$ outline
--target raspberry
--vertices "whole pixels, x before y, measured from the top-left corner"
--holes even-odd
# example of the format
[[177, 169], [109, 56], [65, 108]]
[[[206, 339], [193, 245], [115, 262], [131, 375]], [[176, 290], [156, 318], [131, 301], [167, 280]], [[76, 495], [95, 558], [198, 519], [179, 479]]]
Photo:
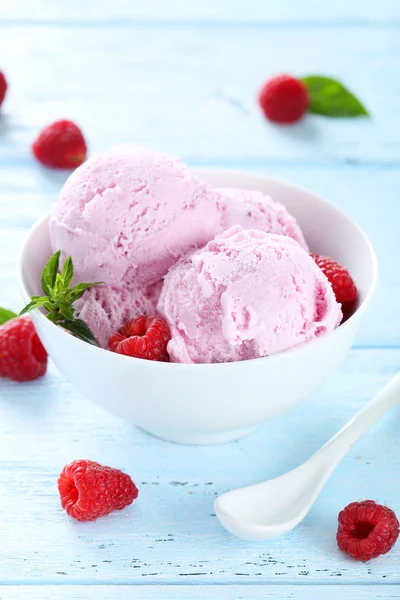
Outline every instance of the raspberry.
[[62, 506], [70, 516], [80, 521], [90, 521], [109, 514], [115, 510], [120, 510], [132, 503], [138, 497], [138, 490], [129, 475], [119, 470], [111, 468], [89, 460], [76, 460], [64, 467], [58, 479], [58, 488]]
[[159, 317], [152, 317], [140, 316], [126, 322], [124, 326], [111, 336], [108, 341], [108, 348], [114, 352], [130, 356], [149, 360], [169, 362], [169, 356], [167, 350], [167, 344], [171, 337], [169, 326], [164, 320]]
[[307, 111], [309, 104], [309, 97], [307, 89], [304, 83], [300, 80], [286, 74], [282, 74], [272, 78], [263, 85], [259, 94], [259, 103], [266, 117], [273, 122], [285, 124], [293, 123], [301, 119]]
[[72, 122], [67, 120], [59, 120], [45, 127], [39, 134], [32, 146], [33, 153], [38, 160], [45, 166], [56, 168], [74, 168], [82, 164], [86, 160], [87, 148], [86, 143], [82, 133], [78, 126]]
[[339, 523], [337, 534], [337, 540], [339, 548], [357, 560], [366, 561], [388, 552], [394, 546], [399, 534], [399, 522], [394, 512], [389, 508], [378, 504], [371, 500], [351, 503], [339, 513], [338, 519]]
[[4, 74], [0, 71], [0, 106], [1, 106], [4, 100], [8, 86], [6, 79]]
[[7, 377], [15, 381], [21, 382], [33, 380], [42, 376], [46, 373], [47, 365], [47, 353], [42, 344], [37, 334], [33, 323], [30, 317], [22, 317], [10, 320], [0, 327], [0, 376]]
[[342, 304], [345, 308], [354, 303], [357, 297], [357, 288], [348, 270], [334, 260], [328, 257], [315, 254], [311, 254], [312, 257], [323, 272], [331, 284], [337, 301]]

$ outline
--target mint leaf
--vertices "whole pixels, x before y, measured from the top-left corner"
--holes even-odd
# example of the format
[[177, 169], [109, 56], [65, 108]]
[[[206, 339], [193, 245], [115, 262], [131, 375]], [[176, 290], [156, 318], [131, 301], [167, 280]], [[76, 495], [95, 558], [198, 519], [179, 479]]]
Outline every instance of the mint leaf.
[[80, 283], [75, 286], [70, 290], [69, 291], [69, 298], [71, 302], [74, 302], [79, 299], [83, 295], [86, 290], [92, 287], [103, 284], [101, 283], [103, 282], [95, 282], [91, 283]]
[[47, 295], [51, 297], [55, 283], [58, 271], [61, 251], [59, 250], [49, 259], [44, 268], [42, 274], [41, 282], [43, 291]]
[[61, 277], [63, 281], [65, 287], [68, 288], [72, 281], [73, 280], [74, 270], [71, 256], [68, 256], [65, 262], [62, 270]]
[[17, 314], [10, 310], [5, 309], [0, 307], [0, 325], [2, 325], [8, 321], [13, 319], [13, 318], [17, 317]]
[[60, 323], [61, 326], [72, 333], [77, 337], [82, 340], [97, 346], [99, 345], [96, 339], [89, 328], [82, 320], [78, 319], [74, 319], [73, 321], [64, 321]]
[[21, 311], [18, 316], [21, 316], [35, 309], [40, 308], [50, 305], [48, 297], [44, 297], [42, 298], [33, 300], [24, 307]]
[[[32, 310], [44, 307], [47, 311], [46, 317], [52, 322], [71, 332], [77, 337], [85, 341], [98, 346], [97, 341], [87, 325], [81, 320], [75, 318], [73, 305], [74, 301], [80, 298], [86, 290], [94, 286], [101, 284], [103, 282], [86, 283], [82, 282], [70, 289], [69, 287], [72, 282], [74, 275], [74, 271], [72, 259], [69, 255], [65, 262], [61, 274], [58, 272], [61, 252], [62, 251], [58, 251], [48, 260], [43, 270], [41, 279], [43, 291], [45, 292], [46, 296], [31, 296], [31, 302], [19, 313], [22, 315]], [[14, 316], [16, 316], [11, 311], [7, 311]]]
[[363, 105], [343, 84], [338, 81], [328, 77], [316, 75], [311, 75], [301, 79], [308, 89], [310, 99], [309, 112], [330, 117], [345, 117], [368, 116], [369, 114], [367, 110]]
[[56, 314], [52, 313], [50, 313], [46, 315], [46, 317], [47, 319], [54, 323], [58, 323], [61, 319], [61, 322], [63, 319], [61, 318], [60, 320], [60, 316]]
[[57, 273], [55, 282], [53, 288], [53, 297], [55, 297], [59, 294], [65, 291], [65, 288], [64, 283], [62, 277], [60, 273]]
[[67, 304], [61, 303], [59, 305], [59, 311], [64, 318], [68, 320], [73, 321], [74, 319], [74, 312], [72, 308], [73, 307]]

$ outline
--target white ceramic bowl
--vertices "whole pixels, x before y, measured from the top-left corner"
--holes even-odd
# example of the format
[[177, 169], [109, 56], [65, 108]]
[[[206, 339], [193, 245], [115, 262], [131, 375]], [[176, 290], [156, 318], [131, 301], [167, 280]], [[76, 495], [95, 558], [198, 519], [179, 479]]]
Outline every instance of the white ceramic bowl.
[[[154, 362], [118, 355], [82, 342], [53, 324], [38, 310], [32, 316], [43, 344], [58, 367], [79, 391], [108, 411], [133, 423], [151, 434], [174, 442], [200, 444], [218, 443], [236, 439], [248, 433], [265, 421], [292, 408], [321, 386], [343, 359], [352, 343], [362, 316], [376, 285], [377, 265], [374, 251], [364, 232], [336, 207], [306, 190], [258, 175], [221, 170], [197, 169], [195, 173], [216, 187], [235, 187], [261, 190], [285, 205], [297, 219], [313, 252], [331, 256], [348, 267], [359, 288], [359, 307], [351, 318], [332, 333], [299, 347], [274, 356], [235, 363], [190, 365]], [[48, 214], [31, 229], [22, 250], [18, 267], [19, 279], [24, 301], [28, 302], [31, 295], [41, 294], [40, 277], [43, 266], [51, 254], [48, 229]]]

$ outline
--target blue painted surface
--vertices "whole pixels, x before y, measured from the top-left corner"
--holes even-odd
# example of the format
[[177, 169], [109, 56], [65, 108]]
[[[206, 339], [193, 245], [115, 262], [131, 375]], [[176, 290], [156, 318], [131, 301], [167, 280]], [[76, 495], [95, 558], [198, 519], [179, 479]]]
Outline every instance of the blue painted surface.
[[[46, 379], [23, 386], [0, 380], [0, 599], [69, 598], [160, 598], [311, 598], [316, 587], [327, 598], [394, 598], [400, 595], [400, 549], [365, 565], [348, 560], [335, 549], [336, 514], [347, 502], [365, 497], [377, 498], [400, 512], [400, 465], [399, 410], [392, 413], [355, 447], [335, 473], [308, 518], [291, 535], [262, 545], [239, 542], [220, 528], [211, 505], [216, 493], [278, 474], [309, 456], [399, 369], [400, 360], [400, 291], [398, 226], [400, 221], [400, 108], [396, 73], [400, 72], [400, 4], [394, 0], [322, 3], [317, 0], [272, 3], [259, 0], [186, 2], [177, 0], [68, 2], [18, 0], [0, 3], [0, 66], [9, 74], [10, 90], [0, 122], [0, 305], [20, 307], [14, 271], [16, 254], [29, 226], [51, 206], [66, 175], [38, 168], [28, 148], [38, 129], [53, 118], [67, 116], [81, 123], [93, 151], [131, 140], [182, 155], [190, 164], [221, 166], [261, 172], [306, 186], [340, 205], [366, 229], [377, 249], [381, 267], [381, 285], [351, 353], [333, 378], [303, 405], [261, 428], [255, 435], [236, 443], [206, 448], [186, 448], [157, 441], [98, 409], [76, 393], [52, 365]], [[255, 100], [258, 86], [269, 75], [284, 69], [300, 74], [313, 72], [334, 73], [357, 92], [374, 114], [372, 120], [330, 120], [312, 116], [293, 128], [278, 128], [262, 121]], [[140, 487], [140, 499], [133, 507], [92, 524], [80, 524], [69, 521], [57, 503], [56, 478], [63, 465], [76, 457], [91, 458], [128, 470]], [[95, 593], [86, 585], [97, 585]]]

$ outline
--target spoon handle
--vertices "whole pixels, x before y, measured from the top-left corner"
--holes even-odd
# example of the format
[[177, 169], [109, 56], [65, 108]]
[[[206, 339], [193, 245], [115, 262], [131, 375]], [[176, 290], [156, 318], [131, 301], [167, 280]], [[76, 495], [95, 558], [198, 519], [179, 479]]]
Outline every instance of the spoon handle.
[[400, 403], [400, 372], [371, 400], [335, 435], [312, 457], [319, 460], [333, 460], [335, 465], [343, 458], [351, 448], [361, 437], [368, 430], [382, 417], [397, 404]]

